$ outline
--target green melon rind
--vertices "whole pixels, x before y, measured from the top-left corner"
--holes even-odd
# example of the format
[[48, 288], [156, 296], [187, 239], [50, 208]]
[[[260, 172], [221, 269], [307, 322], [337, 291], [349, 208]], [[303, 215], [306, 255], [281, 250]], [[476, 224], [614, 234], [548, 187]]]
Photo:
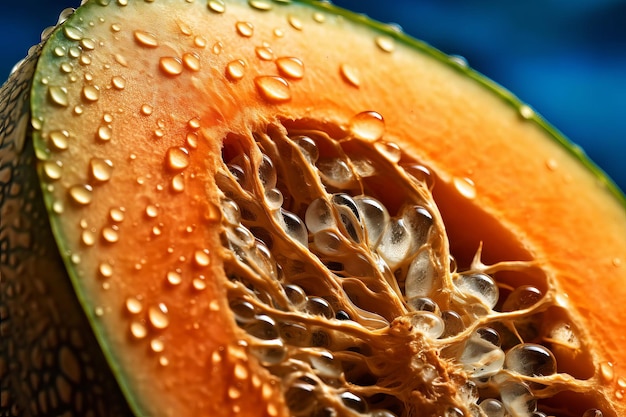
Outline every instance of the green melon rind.
[[[400, 31], [394, 26], [377, 22], [366, 16], [349, 11], [328, 3], [311, 0], [296, 0], [295, 3], [315, 11], [341, 16], [346, 20], [361, 28], [365, 28], [375, 33], [387, 36], [419, 53], [430, 57], [470, 78], [500, 98], [504, 104], [511, 106], [518, 111], [523, 106], [527, 106], [518, 97], [502, 86], [469, 67], [459, 65], [453, 58], [423, 41], [415, 39]], [[52, 209], [52, 199], [50, 194], [46, 192], [44, 179], [40, 177], [45, 201], [49, 214], [51, 226], [57, 241], [58, 248], [63, 257], [67, 271], [76, 291], [76, 295], [83, 308], [85, 314], [93, 328], [102, 350], [131, 408], [139, 416], [143, 410], [140, 399], [134, 398], [124, 375], [129, 370], [121, 369], [115, 359], [116, 354], [106, 341], [104, 328], [89, 302], [87, 294], [82, 291], [77, 272], [68, 255], [70, 249], [67, 245], [68, 240], [63, 234], [61, 225]], [[626, 196], [601, 168], [585, 155], [581, 148], [570, 141], [558, 130], [535, 111], [526, 120], [533, 122], [545, 132], [546, 136], [560, 145], [576, 160], [587, 168], [588, 172], [596, 178], [622, 206], [626, 209]], [[74, 14], [54, 31], [46, 41], [43, 54], [59, 44], [70, 43], [61, 32], [64, 25], [73, 23], [80, 28], [82, 24], [79, 20], [104, 9], [109, 4], [101, 4], [102, 0], [90, 0], [76, 10]], [[31, 96], [31, 112], [35, 118], [40, 108], [45, 105], [45, 93], [34, 86]], [[38, 131], [34, 131], [33, 138], [35, 148], [42, 156], [45, 152], [45, 142]], [[40, 59], [34, 77], [40, 77], [46, 72], [46, 59]], [[287, 4], [280, 4], [276, 2], [275, 7], [294, 7]]]

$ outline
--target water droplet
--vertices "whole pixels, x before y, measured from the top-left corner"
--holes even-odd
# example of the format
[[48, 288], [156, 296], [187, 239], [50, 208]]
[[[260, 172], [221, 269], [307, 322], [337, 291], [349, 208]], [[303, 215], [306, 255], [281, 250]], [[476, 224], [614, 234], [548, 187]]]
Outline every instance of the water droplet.
[[241, 36], [246, 37], [250, 37], [253, 35], [254, 31], [254, 27], [251, 22], [243, 21], [238, 21], [235, 26], [236, 28], [237, 33]]
[[297, 17], [293, 15], [289, 15], [288, 18], [288, 22], [290, 25], [292, 27], [297, 30], [301, 31], [303, 28], [303, 22]]
[[115, 243], [119, 241], [118, 227], [114, 225], [115, 226], [107, 226], [103, 228], [101, 233], [104, 240], [109, 243]]
[[194, 45], [197, 47], [201, 48], [205, 48], [206, 46], [206, 40], [201, 36], [195, 36], [194, 39]]
[[255, 52], [258, 58], [262, 60], [269, 61], [273, 59], [274, 59], [274, 54], [271, 48], [267, 46], [260, 46], [255, 48]]
[[152, 106], [147, 104], [143, 104], [141, 108], [141, 113], [147, 116], [152, 114], [153, 110], [153, 108]]
[[158, 214], [158, 207], [152, 204], [148, 204], [150, 205], [147, 205], [145, 211], [146, 215], [150, 218], [156, 218]]
[[600, 374], [602, 378], [605, 382], [609, 382], [613, 380], [615, 376], [614, 366], [612, 362], [604, 361], [600, 363]]
[[358, 88], [360, 85], [360, 74], [359, 69], [355, 67], [347, 64], [340, 64], [340, 73], [345, 82], [353, 86]]
[[207, 5], [210, 10], [216, 13], [224, 13], [226, 9], [226, 8], [225, 4], [223, 0], [209, 0]]
[[375, 147], [378, 152], [387, 159], [392, 162], [395, 163], [399, 162], [402, 156], [402, 151], [397, 143], [393, 142], [385, 141], [380, 141], [375, 143]]
[[118, 208], [111, 208], [109, 212], [109, 216], [110, 220], [114, 222], [119, 223], [123, 221], [125, 217], [125, 210], [122, 206]]
[[234, 81], [239, 80], [245, 75], [245, 70], [246, 66], [245, 63], [242, 59], [238, 59], [232, 61], [227, 64], [226, 70], [226, 74], [228, 78]]
[[159, 61], [159, 66], [162, 71], [167, 75], [174, 76], [180, 75], [183, 70], [183, 64], [181, 58], [176, 57], [167, 56], [169, 57], [161, 57]]
[[188, 69], [192, 71], [199, 71], [201, 67], [200, 66], [200, 59], [198, 54], [194, 53], [185, 53], [182, 58], [184, 66]]
[[54, 201], [52, 205], [52, 209], [54, 213], [58, 214], [62, 214], [64, 211], [64, 207], [62, 202], [58, 201]]
[[464, 197], [468, 199], [473, 199], [477, 196], [475, 185], [471, 179], [467, 178], [462, 178], [454, 177], [453, 183], [457, 191]]
[[502, 309], [503, 312], [507, 312], [520, 310], [529, 308], [539, 302], [543, 296], [543, 293], [536, 287], [528, 285], [524, 285], [517, 288], [511, 292], [503, 304]]
[[87, 205], [91, 203], [93, 198], [93, 189], [90, 185], [84, 184], [86, 185], [74, 185], [69, 188], [69, 194], [74, 202], [80, 205]]
[[110, 160], [106, 159], [98, 158], [92, 158], [89, 164], [90, 174], [92, 179], [99, 182], [105, 182], [110, 180], [113, 170], [113, 164]]
[[55, 104], [64, 107], [68, 107], [69, 103], [67, 95], [67, 89], [63, 87], [51, 86], [49, 88], [49, 97], [51, 101]]
[[111, 80], [111, 84], [114, 88], [118, 90], [122, 90], [124, 89], [126, 85], [126, 81], [124, 77], [120, 76], [113, 76]]
[[612, 263], [614, 267], [620, 267], [622, 263], [622, 262], [621, 258], [617, 257], [616, 257], [612, 259]]
[[385, 123], [383, 117], [378, 113], [374, 111], [365, 111], [356, 115], [350, 120], [349, 127], [352, 134], [357, 138], [371, 142], [375, 141], [381, 138], [385, 130]]
[[135, 41], [142, 46], [150, 48], [155, 48], [159, 46], [158, 41], [156, 35], [152, 33], [144, 31], [136, 30], [133, 33]]
[[85, 246], [92, 246], [95, 244], [96, 240], [96, 235], [90, 230], [83, 230], [81, 233], [81, 240]]
[[201, 276], [198, 277], [193, 279], [192, 284], [193, 288], [198, 291], [202, 291], [202, 290], [206, 289], [206, 282], [205, 277], [201, 275]]
[[173, 147], [168, 149], [166, 156], [166, 164], [168, 168], [174, 171], [181, 171], [188, 167], [189, 163], [189, 155], [188, 151], [184, 148], [178, 147]]
[[148, 310], [148, 317], [151, 324], [154, 328], [159, 329], [164, 329], [168, 327], [170, 322], [167, 306], [163, 303], [159, 303], [159, 304], [155, 306], [151, 306]]
[[74, 108], [74, 113], [77, 115], [79, 115], [83, 114], [83, 110], [82, 106], [78, 105], [77, 104]]
[[65, 36], [70, 40], [78, 41], [82, 39], [83, 38], [83, 34], [81, 30], [81, 29], [72, 26], [66, 25], [65, 24], [63, 31]]
[[520, 105], [518, 109], [519, 113], [522, 118], [527, 120], [532, 118], [536, 115], [534, 111], [530, 106], [523, 104], [524, 105]]
[[82, 94], [84, 99], [90, 102], [94, 102], [98, 100], [100, 96], [100, 91], [99, 87], [91, 85], [90, 85], [83, 87]]
[[277, 38], [282, 38], [284, 35], [284, 31], [282, 29], [278, 28], [274, 28], [273, 31], [274, 36], [279, 37]]
[[163, 352], [165, 347], [164, 342], [160, 339], [152, 339], [150, 343], [150, 347], [153, 352], [158, 353]]
[[323, 23], [325, 20], [325, 15], [320, 12], [314, 12], [313, 15], [313, 20], [318, 23]]
[[304, 66], [303, 62], [299, 59], [294, 57], [281, 57], [276, 60], [277, 68], [280, 74], [288, 78], [295, 79], [299, 79], [303, 78], [304, 74]]
[[171, 181], [171, 187], [174, 192], [183, 192], [185, 187], [184, 182], [184, 178], [182, 174], [173, 177]]
[[182, 277], [180, 273], [176, 271], [168, 271], [166, 275], [167, 282], [171, 285], [175, 286], [180, 284], [182, 281]]
[[118, 23], [113, 23], [111, 26], [111, 31], [116, 32], [122, 31], [121, 30], [121, 25]]
[[103, 141], [109, 141], [112, 137], [112, 127], [109, 125], [101, 125], [98, 129], [97, 133], [98, 139], [102, 140]]
[[113, 274], [113, 269], [112, 265], [106, 262], [101, 262], [98, 268], [98, 271], [101, 277], [106, 278], [110, 278]]
[[186, 143], [190, 149], [197, 149], [198, 143], [198, 135], [195, 133], [189, 132], [186, 136]]
[[148, 331], [146, 327], [141, 321], [137, 320], [133, 320], [130, 325], [130, 331], [132, 336], [137, 339], [142, 339], [146, 337], [148, 332]]
[[[80, 58], [80, 63], [83, 65], [90, 65], [91, 63], [91, 59], [89, 56], [85, 55], [81, 55]], [[87, 79], [87, 74], [86, 77]]]
[[267, 1], [263, 0], [249, 0], [248, 3], [251, 7], [257, 10], [264, 11], [268, 11], [272, 9], [272, 4]]
[[57, 180], [61, 178], [63, 169], [63, 165], [61, 161], [45, 161], [43, 164], [43, 170], [48, 179], [53, 180]]
[[395, 44], [393, 39], [387, 36], [380, 36], [375, 38], [375, 43], [378, 47], [380, 49], [385, 52], [389, 53], [394, 51], [395, 47]]
[[97, 317], [101, 317], [103, 316], [105, 311], [104, 310], [102, 307], [95, 307], [94, 309], [94, 313]]
[[58, 131], [53, 131], [49, 133], [49, 137], [52, 145], [58, 150], [66, 150], [68, 147], [69, 132], [64, 130]]
[[194, 256], [194, 260], [195, 264], [199, 267], [205, 267], [209, 265], [211, 260], [208, 249], [202, 249], [204, 250], [199, 250], [195, 251]]
[[281, 103], [291, 100], [291, 94], [288, 82], [281, 77], [273, 76], [260, 76], [255, 78], [255, 83], [258, 91], [264, 99], [272, 103]]
[[223, 48], [223, 43], [220, 41], [218, 41], [213, 45], [212, 50], [214, 54], [218, 55], [222, 52]]

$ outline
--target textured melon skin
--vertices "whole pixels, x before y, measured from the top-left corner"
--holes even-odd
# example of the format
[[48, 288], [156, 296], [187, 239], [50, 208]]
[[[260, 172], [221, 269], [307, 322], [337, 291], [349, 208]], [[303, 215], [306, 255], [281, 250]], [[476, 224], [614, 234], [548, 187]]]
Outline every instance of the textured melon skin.
[[[309, 117], [343, 127], [354, 114], [372, 108], [385, 115], [388, 133], [403, 149], [431, 166], [443, 181], [437, 196], [443, 207], [454, 207], [459, 201], [453, 186], [454, 179], [471, 176], [477, 187], [477, 197], [466, 205], [497, 221], [510, 236], [498, 230], [485, 238], [480, 230], [488, 221], [468, 224], [451, 212], [443, 211], [451, 231], [464, 228], [467, 235], [481, 236], [488, 246], [495, 245], [504, 237], [519, 241], [522, 251], [536, 256], [578, 308], [583, 295], [592, 294], [590, 305], [615, 300], [613, 321], [594, 308], [580, 320], [597, 342], [594, 359], [619, 363], [619, 347], [623, 341], [615, 331], [625, 316], [618, 300], [626, 300], [619, 278], [625, 271], [613, 262], [624, 254], [624, 200], [594, 167], [569, 148], [563, 148], [563, 139], [536, 116], [525, 122], [518, 114], [520, 104], [513, 97], [466, 69], [456, 67], [444, 56], [381, 26], [372, 25], [387, 36], [397, 38], [396, 50], [391, 55], [397, 62], [390, 72], [396, 76], [382, 84], [363, 70], [360, 88], [347, 85], [337, 73], [338, 66], [327, 67], [326, 61], [340, 62], [336, 55], [329, 58], [323, 48], [312, 52], [306, 49], [306, 40], [295, 27], [289, 30], [280, 5], [275, 10], [292, 37], [286, 37], [285, 53], [305, 57], [306, 77], [292, 84], [292, 100], [277, 105], [259, 100], [251, 75], [238, 83], [226, 81], [224, 71], [228, 56], [220, 55], [204, 69], [212, 75], [200, 80], [207, 82], [183, 98], [178, 93], [190, 82], [164, 76], [149, 60], [161, 94], [154, 108], [167, 108], [174, 96], [182, 112], [173, 114], [168, 122], [186, 123], [193, 117], [200, 116], [206, 141], [198, 154], [219, 155], [219, 141], [228, 132], [244, 134], [255, 125], [280, 118]], [[97, 260], [81, 253], [81, 265], [92, 266], [85, 271], [70, 258], [77, 251], [71, 242], [72, 230], [63, 216], [53, 216], [53, 224], [68, 269], [78, 287], [77, 291], [123, 389], [129, 394], [134, 409], [141, 415], [151, 408], [180, 413], [181, 402], [172, 402], [151, 390], [171, 391], [146, 379], [154, 370], [148, 367], [141, 371], [145, 355], [141, 352], [128, 354], [123, 347], [127, 342], [127, 334], [116, 330], [126, 326], [126, 317], [106, 321], [96, 317], [95, 308], [106, 306], [109, 295], [98, 295], [98, 288], [83, 287], [82, 278], [93, 276]], [[308, 39], [333, 39], [333, 33], [353, 32], [355, 36], [344, 36], [346, 43], [363, 52], [352, 57], [355, 67], [366, 68], [372, 55], [384, 60], [388, 55], [374, 45], [373, 36], [364, 35], [349, 22], [324, 23], [310, 22], [304, 31]], [[181, 208], [196, 207], [189, 217], [212, 211], [209, 203], [216, 195], [202, 191], [206, 184], [199, 184], [186, 201], [175, 200], [170, 210], [176, 214], [171, 221], [186, 221], [179, 216]], [[33, 113], [47, 121], [49, 116], [46, 102], [49, 98], [41, 79], [51, 73], [52, 61], [42, 60], [33, 93]], [[415, 77], [416, 64], [422, 64], [428, 85], [404, 95], [384, 95], [388, 91], [405, 91], [407, 79]], [[163, 156], [174, 140], [157, 145], [151, 172], [169, 179], [172, 172], [161, 173]], [[174, 337], [193, 342], [223, 332], [224, 324], [203, 322], [204, 334], [189, 337], [181, 327], [184, 337]], [[581, 217], [601, 218], [604, 222], [596, 227], [573, 231], [568, 226], [579, 222]], [[255, 21], [261, 14], [244, 5], [228, 4], [238, 10], [237, 19]], [[191, 404], [193, 397], [211, 398], [211, 388], [206, 386], [198, 393], [189, 390], [190, 399], [181, 401], [186, 406], [212, 407], [206, 404]], [[249, 40], [234, 36], [231, 49], [248, 52], [248, 63], [253, 61]], [[95, 15], [101, 6], [92, 1], [69, 22]], [[19, 130], [16, 135], [8, 127], [3, 132], [3, 143], [10, 149], [23, 135]], [[192, 162], [199, 176], [203, 170], [214, 170], [215, 162], [207, 158]], [[39, 154], [46, 155], [45, 135], [35, 131]], [[599, 290], [589, 277], [615, 276]], [[117, 127], [130, 136], [142, 119], [132, 116], [130, 127]], [[209, 226], [208, 234], [198, 239], [207, 246], [218, 239]], [[310, 20], [308, 6], [293, 6], [297, 15]], [[198, 25], [208, 13], [203, 4], [202, 11], [188, 21]], [[271, 33], [271, 22], [255, 25], [255, 32]], [[556, 172], [538, 176], [533, 173], [545, 171], [547, 162], [559, 168]], [[143, 99], [138, 93], [137, 103], [124, 102], [125, 110], [137, 109]], [[50, 213], [56, 196], [44, 186]], [[212, 261], [212, 275], [220, 277], [219, 256]], [[146, 16], [152, 6], [138, 3], [127, 7], [147, 7], [139, 15]], [[516, 139], [503, 144], [500, 135], [513, 133]], [[117, 19], [122, 22], [132, 12], [120, 9]], [[571, 196], [585, 194], [585, 204], [573, 202]], [[246, 97], [255, 97], [250, 106], [239, 110]], [[526, 227], [531, 219], [542, 227], [528, 231]], [[131, 54], [135, 46], [122, 44], [122, 52]], [[529, 182], [511, 183], [510, 178], [529, 178]], [[425, 58], [415, 57], [413, 49], [424, 50]], [[271, 67], [251, 66], [251, 71], [266, 71]], [[199, 103], [203, 103], [199, 113], [187, 113]], [[223, 343], [235, 336], [226, 334], [217, 338]], [[216, 19], [216, 33], [227, 33], [217, 25], [224, 23]], [[207, 300], [203, 312], [215, 310]], [[316, 96], [312, 103], [306, 98], [311, 90]], [[137, 260], [130, 255], [128, 261], [131, 269]], [[499, 157], [494, 161], [491, 150], [496, 147]], [[85, 174], [76, 167], [74, 174], [77, 178]], [[577, 241], [575, 249], [565, 247], [571, 241]], [[97, 116], [91, 115], [93, 126], [100, 122]], [[160, 34], [159, 23], [149, 30]], [[483, 132], [484, 126], [490, 126], [495, 133]], [[178, 386], [188, 386], [191, 381], [181, 380]], [[607, 399], [615, 387], [606, 387]], [[475, 242], [463, 242], [458, 245], [474, 246]], [[127, 150], [132, 151], [137, 145], [130, 142]], [[219, 286], [212, 284], [214, 293], [219, 294]], [[82, 151], [76, 151], [74, 157], [79, 160]], [[416, 109], [407, 113], [394, 109]], [[56, 263], [50, 270], [61, 271]], [[124, 292], [111, 297], [122, 299]], [[180, 371], [189, 365], [181, 362]], [[226, 27], [233, 32], [232, 21]], [[557, 139], [553, 144], [546, 136]], [[4, 184], [16, 181], [10, 177]], [[224, 304], [216, 308], [224, 312]], [[55, 36], [66, 36], [59, 31]]]

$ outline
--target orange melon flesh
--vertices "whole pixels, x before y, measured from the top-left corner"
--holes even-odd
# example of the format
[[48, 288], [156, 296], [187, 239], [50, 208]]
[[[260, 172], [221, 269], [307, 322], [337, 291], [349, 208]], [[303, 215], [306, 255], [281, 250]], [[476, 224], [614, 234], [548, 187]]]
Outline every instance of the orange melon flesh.
[[[626, 212], [623, 197], [576, 152], [565, 147], [557, 133], [510, 95], [437, 52], [385, 26], [363, 23], [363, 19], [325, 5], [233, 1], [226, 4], [167, 0], [151, 2], [88, 2], [51, 36], [43, 50], [34, 79], [32, 110], [35, 145], [53, 230], [77, 292], [120, 385], [137, 415], [288, 415], [277, 380], [237, 346], [238, 330], [228, 309], [222, 260], [229, 255], [220, 244], [219, 192], [213, 178], [220, 163], [222, 142], [227, 135], [249, 136], [275, 122], [305, 120], [349, 130], [356, 114], [373, 110], [384, 117], [384, 140], [398, 144], [403, 152], [431, 168], [438, 178], [435, 194], [455, 250], [470, 257], [482, 241], [486, 261], [498, 261], [513, 254], [535, 261], [561, 293], [560, 303], [571, 312], [580, 327], [596, 368], [589, 372], [599, 381], [597, 399], [608, 416], [624, 414], [626, 406], [617, 400], [624, 363], [622, 323], [626, 320], [626, 259]], [[602, 374], [600, 364], [610, 367], [615, 375]]]

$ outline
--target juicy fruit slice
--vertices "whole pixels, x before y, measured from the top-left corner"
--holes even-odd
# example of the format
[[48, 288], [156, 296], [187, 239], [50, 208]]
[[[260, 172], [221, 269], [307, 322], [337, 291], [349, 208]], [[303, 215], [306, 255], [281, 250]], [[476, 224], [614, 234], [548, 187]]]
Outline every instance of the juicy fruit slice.
[[[169, 2], [87, 2], [46, 42], [34, 77], [31, 101], [33, 135], [50, 221], [80, 301], [122, 390], [137, 415], [354, 415], [496, 415], [504, 408], [511, 415], [575, 415], [618, 415], [623, 410], [620, 372], [624, 290], [625, 215], [623, 204], [610, 187], [549, 136], [553, 134], [532, 111], [443, 56], [385, 27], [359, 23], [360, 17], [336, 14], [330, 6], [258, 1]], [[579, 227], [591, 218], [594, 227]]]

